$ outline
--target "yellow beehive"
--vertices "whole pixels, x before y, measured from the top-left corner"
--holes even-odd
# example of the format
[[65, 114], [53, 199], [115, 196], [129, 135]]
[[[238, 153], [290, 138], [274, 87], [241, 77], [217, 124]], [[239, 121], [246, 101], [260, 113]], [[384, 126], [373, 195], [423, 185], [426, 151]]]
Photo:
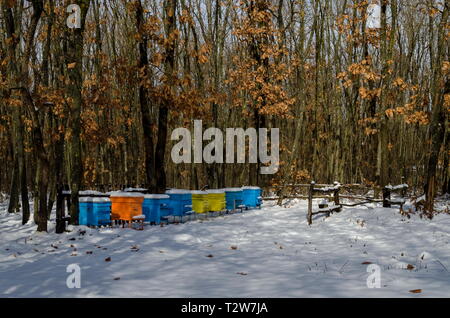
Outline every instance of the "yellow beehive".
[[205, 213], [209, 212], [209, 210], [208, 193], [205, 191], [192, 191], [192, 204], [193, 210], [197, 213]]
[[225, 192], [226, 191], [220, 190], [209, 190], [207, 196], [209, 208], [209, 211], [214, 212], [219, 212], [225, 210], [226, 205]]

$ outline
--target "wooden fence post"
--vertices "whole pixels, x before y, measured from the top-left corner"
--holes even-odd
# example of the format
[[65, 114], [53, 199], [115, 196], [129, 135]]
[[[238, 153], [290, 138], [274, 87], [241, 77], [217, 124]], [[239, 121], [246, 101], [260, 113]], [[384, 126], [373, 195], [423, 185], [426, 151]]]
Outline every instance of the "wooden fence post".
[[[338, 188], [334, 191], [334, 202], [337, 207], [338, 205], [339, 207], [340, 203], [339, 197], [340, 187], [337, 187], [340, 185], [339, 182], [334, 182], [334, 186]], [[339, 212], [342, 210], [340, 209], [338, 212]]]
[[[404, 197], [407, 195], [407, 190], [408, 188], [406, 187], [404, 188], [403, 188], [401, 192], [401, 196]], [[405, 183], [405, 178], [403, 175], [401, 178], [402, 182], [402, 185], [407, 183]]]
[[[66, 195], [66, 200], [67, 210], [70, 211], [71, 203], [70, 195], [68, 195], [67, 197]], [[69, 185], [65, 185], [64, 188], [64, 190], [69, 191], [71, 191]]]
[[58, 184], [57, 187], [56, 211], [56, 226], [55, 231], [57, 234], [61, 234], [65, 232], [65, 213], [64, 198], [63, 191], [64, 187]]
[[307, 218], [309, 226], [310, 225], [312, 224], [312, 204], [314, 188], [315, 183], [316, 182], [312, 181], [309, 187], [308, 194], [308, 213]]
[[389, 188], [385, 187], [383, 189], [383, 207], [388, 208], [392, 207], [389, 201], [391, 197], [391, 192]]

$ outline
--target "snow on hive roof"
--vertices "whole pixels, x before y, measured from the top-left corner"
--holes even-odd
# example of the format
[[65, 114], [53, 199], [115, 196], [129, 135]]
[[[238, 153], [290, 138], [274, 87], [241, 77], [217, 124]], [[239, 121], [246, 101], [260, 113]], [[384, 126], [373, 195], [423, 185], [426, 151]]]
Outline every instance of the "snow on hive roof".
[[80, 199], [79, 197], [79, 202], [88, 203], [106, 203], [110, 202], [110, 199], [105, 197], [81, 197]]
[[79, 195], [104, 195], [104, 193], [97, 191], [91, 190], [87, 190], [85, 191], [81, 191], [80, 190]]
[[190, 194], [191, 192], [190, 190], [178, 189], [171, 189], [166, 191], [166, 194]]
[[227, 192], [239, 192], [243, 191], [242, 188], [224, 188], [223, 190]]
[[144, 192], [148, 190], [149, 189], [139, 188], [127, 188], [123, 190], [125, 191], [123, 192]]
[[255, 186], [245, 186], [241, 188], [244, 190], [259, 190], [262, 188]]
[[145, 194], [144, 197], [146, 199], [169, 199], [170, 197], [170, 196], [162, 194]]
[[144, 197], [144, 194], [140, 193], [128, 192], [117, 191], [108, 193], [112, 197]]
[[[92, 190], [86, 190], [84, 191], [79, 191], [79, 195], [84, 196], [104, 195], [106, 194], [98, 191]], [[62, 191], [62, 194], [66, 195], [70, 195], [71, 193], [71, 191], [69, 190], [66, 190]]]
[[225, 190], [221, 189], [210, 189], [212, 190], [207, 190], [207, 193], [212, 194], [221, 194], [225, 193]]
[[190, 192], [192, 193], [190, 194], [202, 194], [203, 195], [209, 193], [205, 191], [195, 190]]

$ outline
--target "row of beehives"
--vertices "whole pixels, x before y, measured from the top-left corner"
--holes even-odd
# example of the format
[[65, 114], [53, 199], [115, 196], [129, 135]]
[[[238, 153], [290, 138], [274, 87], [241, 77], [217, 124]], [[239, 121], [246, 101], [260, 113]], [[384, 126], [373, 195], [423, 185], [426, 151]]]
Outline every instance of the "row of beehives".
[[262, 205], [261, 189], [258, 187], [243, 187], [241, 188], [229, 188], [216, 190], [200, 191], [195, 191], [174, 189], [166, 191], [166, 194], [145, 194], [135, 191], [145, 191], [145, 189], [127, 189], [124, 191], [107, 193], [104, 197], [84, 197], [80, 198], [79, 225], [98, 226], [110, 224], [113, 221], [125, 221], [130, 222], [145, 216], [145, 221], [154, 224], [159, 224], [172, 218], [178, 218], [182, 221], [184, 217], [212, 212], [227, 212], [246, 209], [258, 208]]

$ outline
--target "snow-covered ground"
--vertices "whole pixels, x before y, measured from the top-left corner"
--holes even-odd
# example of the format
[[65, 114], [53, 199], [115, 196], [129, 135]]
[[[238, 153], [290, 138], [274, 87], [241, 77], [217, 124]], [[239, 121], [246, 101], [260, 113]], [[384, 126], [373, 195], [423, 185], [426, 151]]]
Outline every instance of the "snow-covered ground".
[[[450, 297], [450, 214], [439, 214], [432, 221], [413, 216], [409, 219], [400, 215], [397, 208], [389, 209], [368, 205], [356, 208], [344, 208], [342, 213], [333, 215], [329, 218], [317, 217], [311, 227], [306, 224], [306, 201], [292, 201], [283, 209], [266, 202], [263, 209], [183, 224], [160, 227], [146, 226], [144, 231], [118, 228], [91, 229], [84, 227], [74, 227], [72, 232], [61, 235], [54, 234], [54, 223], [49, 224], [49, 234], [37, 234], [32, 223], [21, 227], [21, 215], [7, 215], [5, 204], [0, 205], [0, 297], [396, 297]], [[66, 286], [67, 268], [71, 264], [78, 264], [81, 269], [81, 289], [70, 289]], [[378, 264], [381, 270], [381, 288], [367, 288], [368, 263]], [[420, 288], [422, 293], [410, 293]]]

